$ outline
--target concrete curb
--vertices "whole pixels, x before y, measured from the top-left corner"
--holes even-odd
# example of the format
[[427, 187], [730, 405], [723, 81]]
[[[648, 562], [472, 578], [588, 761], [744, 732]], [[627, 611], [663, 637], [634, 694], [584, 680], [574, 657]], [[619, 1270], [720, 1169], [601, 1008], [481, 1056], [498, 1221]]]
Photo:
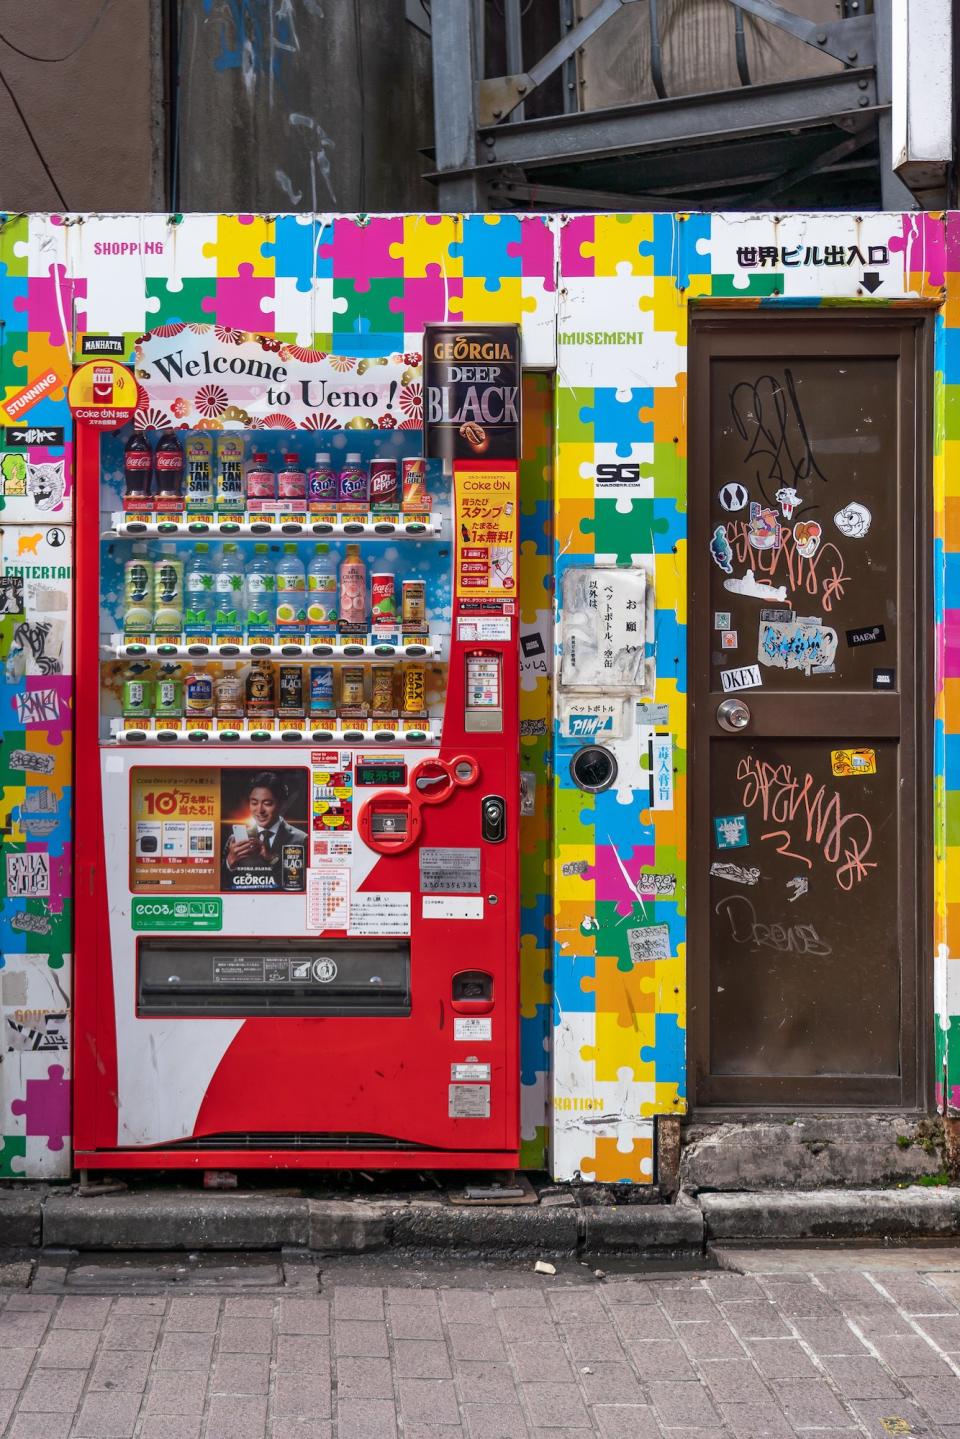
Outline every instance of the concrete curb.
[[259, 1250], [308, 1245], [309, 1203], [305, 1198], [246, 1194], [164, 1194], [130, 1193], [105, 1196], [51, 1195], [43, 1206], [42, 1245], [70, 1249], [201, 1249], [248, 1249]]
[[0, 1191], [0, 1242], [5, 1246], [34, 1246], [41, 1244], [43, 1202], [46, 1196], [46, 1190], [26, 1187]]
[[703, 1213], [707, 1240], [738, 1240], [770, 1245], [811, 1239], [830, 1240], [873, 1239], [913, 1237], [949, 1237], [960, 1235], [960, 1188], [911, 1186], [894, 1190], [835, 1190], [699, 1193], [698, 1201]]

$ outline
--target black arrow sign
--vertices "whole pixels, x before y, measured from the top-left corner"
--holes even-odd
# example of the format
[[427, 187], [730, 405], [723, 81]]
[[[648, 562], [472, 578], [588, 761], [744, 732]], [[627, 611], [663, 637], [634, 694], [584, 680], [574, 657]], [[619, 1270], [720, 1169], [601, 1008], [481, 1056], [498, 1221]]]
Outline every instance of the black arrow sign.
[[870, 293], [874, 293], [882, 283], [880, 275], [874, 271], [869, 272], [865, 272], [862, 279], [862, 284]]

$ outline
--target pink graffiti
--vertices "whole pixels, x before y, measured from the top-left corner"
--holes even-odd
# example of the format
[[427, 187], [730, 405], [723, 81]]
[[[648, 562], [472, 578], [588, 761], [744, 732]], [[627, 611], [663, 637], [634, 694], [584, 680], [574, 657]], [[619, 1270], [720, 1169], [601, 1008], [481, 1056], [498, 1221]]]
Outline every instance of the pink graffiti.
[[790, 846], [806, 844], [820, 851], [828, 864], [834, 866], [837, 885], [846, 892], [867, 877], [867, 872], [877, 867], [875, 862], [865, 862], [872, 843], [872, 826], [860, 812], [842, 813], [840, 795], [822, 784], [815, 788], [815, 780], [808, 772], [800, 779], [789, 764], [772, 765], [745, 755], [738, 764], [737, 779], [743, 782], [741, 802], [746, 810], [758, 806], [762, 819], [780, 827], [761, 834], [761, 840], [781, 840], [776, 852], [801, 862], [812, 869], [814, 861]]
[[850, 580], [845, 574], [843, 557], [835, 545], [829, 542], [821, 546], [812, 558], [805, 558], [798, 550], [790, 526], [780, 526], [780, 543], [773, 549], [758, 550], [749, 543], [749, 522], [741, 520], [727, 522], [726, 533], [736, 560], [753, 568], [757, 574], [773, 577], [778, 575], [785, 582], [790, 593], [801, 591], [821, 601], [825, 612], [830, 612], [834, 602], [842, 600], [845, 586]]

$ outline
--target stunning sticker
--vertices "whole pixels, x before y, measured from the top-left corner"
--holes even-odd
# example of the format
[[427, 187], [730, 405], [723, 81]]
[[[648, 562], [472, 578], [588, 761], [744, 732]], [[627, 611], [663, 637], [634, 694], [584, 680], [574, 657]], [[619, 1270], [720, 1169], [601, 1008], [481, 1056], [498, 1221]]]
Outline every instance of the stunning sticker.
[[787, 591], [785, 586], [774, 586], [756, 580], [755, 572], [751, 569], [742, 577], [728, 579], [723, 581], [724, 588], [732, 593], [747, 597], [763, 600], [784, 602], [787, 598]]
[[875, 668], [873, 671], [873, 685], [874, 689], [883, 690], [891, 690], [895, 688], [895, 670], [892, 668]]
[[23, 586], [23, 577], [19, 575], [0, 576], [0, 616], [11, 615], [22, 615], [24, 611]]
[[55, 756], [51, 754], [36, 753], [25, 750], [18, 749], [10, 752], [7, 762], [8, 766], [11, 770], [48, 775], [53, 772], [56, 764]]
[[669, 926], [665, 924], [658, 924], [634, 928], [626, 931], [631, 960], [635, 963], [654, 961], [670, 958], [670, 945]]
[[851, 647], [857, 647], [886, 641], [884, 625], [878, 624], [869, 627], [849, 630], [845, 632], [847, 645]]
[[618, 737], [624, 734], [625, 702], [621, 699], [595, 698], [583, 696], [563, 696], [560, 701], [559, 718], [560, 733], [563, 738], [586, 740], [597, 736]]
[[131, 926], [134, 931], [206, 931], [222, 929], [223, 901], [218, 897], [177, 897], [156, 895], [149, 898], [133, 898], [131, 909]]
[[718, 525], [715, 529], [710, 544], [710, 552], [714, 561], [724, 573], [728, 574], [732, 573], [732, 549], [724, 526]]
[[637, 703], [636, 708], [636, 718], [638, 725], [648, 725], [657, 726], [666, 725], [669, 721], [669, 705], [657, 703]]
[[725, 631], [730, 629], [731, 623], [731, 612], [717, 611], [714, 615], [714, 629], [720, 631]]
[[760, 612], [760, 617], [761, 621], [775, 623], [788, 622], [792, 621], [795, 617], [794, 611], [788, 608], [763, 608]]
[[794, 512], [800, 505], [801, 499], [795, 488], [790, 486], [778, 488], [774, 496], [786, 520], [790, 521]]
[[719, 503], [726, 512], [736, 512], [744, 508], [748, 501], [748, 492], [744, 486], [737, 482], [730, 482], [722, 486], [719, 492]]
[[872, 519], [871, 511], [859, 502], [852, 501], [834, 515], [834, 523], [841, 533], [849, 538], [864, 538], [869, 531]]
[[798, 555], [806, 559], [811, 559], [816, 553], [820, 545], [822, 537], [822, 529], [819, 523], [812, 521], [799, 521], [793, 527], [794, 541]]
[[779, 547], [781, 540], [780, 520], [775, 510], [764, 506], [757, 502], [751, 502], [747, 537], [751, 546], [759, 551], [766, 551]]
[[669, 810], [673, 808], [673, 741], [671, 735], [655, 734], [650, 741], [650, 798], [651, 808], [658, 810]]
[[788, 623], [761, 622], [759, 633], [758, 660], [764, 666], [804, 672], [809, 675], [815, 667], [833, 666], [837, 645], [836, 631], [817, 622], [798, 618]]
[[711, 876], [727, 880], [736, 883], [753, 886], [758, 883], [760, 876], [760, 869], [755, 867], [746, 868], [730, 862], [713, 862], [710, 871]]
[[636, 885], [636, 891], [639, 897], [670, 898], [676, 895], [677, 876], [671, 873], [642, 873]]
[[727, 630], [722, 633], [721, 645], [724, 650], [731, 650], [738, 648], [738, 631], [734, 630]]
[[874, 749], [859, 748], [831, 751], [832, 772], [834, 776], [843, 777], [877, 774], [876, 758]]
[[716, 847], [720, 849], [726, 849], [746, 847], [749, 843], [746, 815], [714, 817], [713, 821]]
[[807, 876], [799, 875], [792, 878], [786, 882], [786, 889], [794, 891], [788, 895], [788, 902], [795, 902], [796, 900], [809, 892], [809, 881]]
[[50, 857], [46, 850], [6, 853], [6, 892], [8, 897], [46, 898], [50, 897]]
[[571, 877], [581, 875], [585, 873], [589, 867], [588, 862], [584, 860], [564, 862], [561, 868], [561, 874], [565, 877]]
[[728, 693], [762, 686], [762, 678], [758, 666], [745, 666], [737, 668], [719, 671], [723, 692]]

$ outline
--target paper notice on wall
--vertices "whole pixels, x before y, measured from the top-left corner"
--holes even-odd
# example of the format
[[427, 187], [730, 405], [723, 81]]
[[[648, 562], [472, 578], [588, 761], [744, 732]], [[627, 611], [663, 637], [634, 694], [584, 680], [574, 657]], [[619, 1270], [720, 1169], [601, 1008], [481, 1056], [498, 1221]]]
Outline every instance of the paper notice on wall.
[[345, 930], [349, 927], [350, 909], [349, 868], [331, 865], [308, 869], [306, 899], [306, 928], [313, 931]]
[[355, 937], [394, 935], [410, 935], [410, 896], [408, 892], [360, 892], [353, 895], [350, 907], [348, 934]]
[[454, 1017], [454, 1041], [487, 1042], [492, 1040], [492, 1017]]
[[427, 919], [447, 919], [482, 920], [484, 916], [484, 902], [482, 896], [434, 896], [424, 895], [422, 902], [422, 918]]
[[644, 570], [597, 566], [570, 566], [563, 573], [561, 637], [562, 641], [561, 682], [563, 687], [609, 690], [642, 689], [645, 677], [646, 575]]

